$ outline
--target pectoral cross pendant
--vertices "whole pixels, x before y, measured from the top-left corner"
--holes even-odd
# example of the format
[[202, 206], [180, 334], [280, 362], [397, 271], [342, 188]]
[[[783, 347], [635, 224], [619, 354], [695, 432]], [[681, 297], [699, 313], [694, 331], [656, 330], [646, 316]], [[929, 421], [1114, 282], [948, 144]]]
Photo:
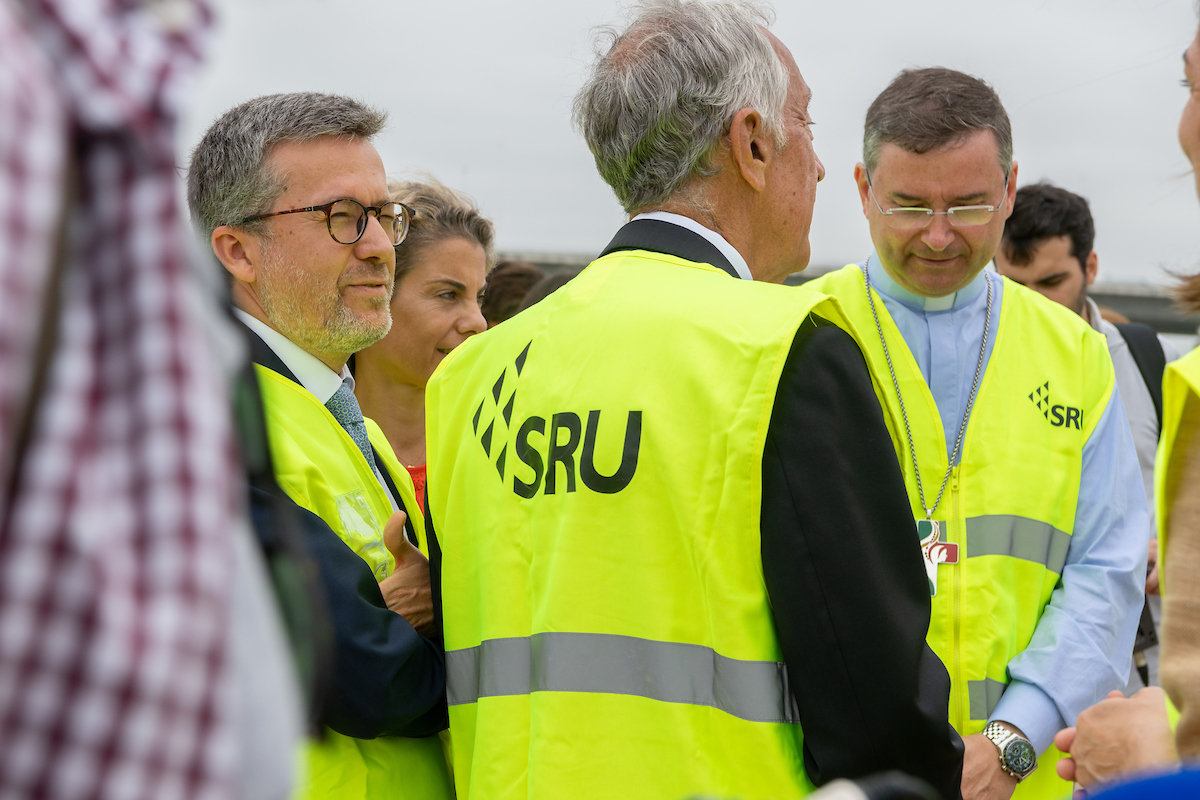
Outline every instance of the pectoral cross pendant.
[[950, 564], [958, 564], [959, 554], [959, 544], [940, 541], [940, 522], [932, 519], [916, 520], [916, 525], [926, 571], [931, 598], [937, 595], [938, 565], [943, 563]]

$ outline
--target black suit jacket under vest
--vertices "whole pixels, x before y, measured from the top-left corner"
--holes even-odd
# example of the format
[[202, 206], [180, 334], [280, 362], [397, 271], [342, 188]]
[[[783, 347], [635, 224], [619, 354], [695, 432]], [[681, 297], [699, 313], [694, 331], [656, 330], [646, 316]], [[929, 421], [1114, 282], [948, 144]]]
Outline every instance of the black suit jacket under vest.
[[[290, 500], [269, 471], [250, 474], [250, 513], [256, 530], [266, 532], [278, 525], [281, 514], [292, 524], [298, 526], [305, 546], [318, 566], [319, 581], [332, 629], [334, 654], [332, 676], [319, 721], [341, 734], [357, 738], [374, 738], [381, 735], [424, 736], [435, 734], [447, 726], [444, 654], [440, 645], [419, 635], [404, 618], [388, 609], [370, 567], [320, 517]], [[295, 376], [262, 339], [243, 325], [253, 361], [299, 384]], [[404, 504], [389, 474], [376, 455], [378, 466], [401, 510]], [[416, 542], [410, 523], [405, 532]]]

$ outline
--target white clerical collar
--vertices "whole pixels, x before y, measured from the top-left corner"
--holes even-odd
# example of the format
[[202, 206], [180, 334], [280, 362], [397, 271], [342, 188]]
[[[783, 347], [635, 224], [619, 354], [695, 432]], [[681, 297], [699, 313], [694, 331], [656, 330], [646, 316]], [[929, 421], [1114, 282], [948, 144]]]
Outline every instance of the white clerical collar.
[[986, 268], [980, 271], [969, 284], [956, 292], [943, 297], [927, 297], [913, 293], [897, 283], [882, 265], [877, 254], [873, 252], [868, 260], [870, 284], [879, 292], [916, 311], [937, 312], [960, 308], [975, 300], [986, 287]]
[[238, 318], [263, 340], [293, 374], [303, 387], [316, 397], [323, 404], [329, 401], [346, 380], [350, 380], [350, 389], [354, 388], [353, 378], [345, 365], [340, 375], [332, 371], [328, 366], [265, 323], [236, 307], [234, 311]]
[[631, 220], [647, 219], [663, 221], [681, 226], [703, 237], [712, 244], [725, 256], [741, 279], [748, 280], [754, 280], [746, 261], [741, 255], [723, 236], [688, 217], [670, 212], [660, 211], [655, 211], [637, 215]]

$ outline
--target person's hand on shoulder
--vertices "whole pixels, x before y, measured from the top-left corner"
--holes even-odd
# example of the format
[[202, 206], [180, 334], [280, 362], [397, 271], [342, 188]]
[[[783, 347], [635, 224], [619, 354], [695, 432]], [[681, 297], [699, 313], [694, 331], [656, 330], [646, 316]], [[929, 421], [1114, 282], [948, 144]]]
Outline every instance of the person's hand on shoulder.
[[1079, 715], [1076, 726], [1064, 729], [1055, 736], [1055, 745], [1070, 756], [1059, 761], [1056, 768], [1059, 776], [1066, 780], [1074, 780], [1083, 791], [1076, 791], [1076, 798], [1084, 796], [1108, 783], [1149, 773], [1169, 771], [1178, 768], [1179, 764], [1167, 715], [1164, 691], [1158, 687], [1146, 687], [1130, 698], [1125, 698], [1120, 691], [1111, 691], [1106, 699], [1090, 707]]
[[405, 537], [404, 526], [407, 518], [404, 512], [398, 510], [389, 519], [384, 528], [384, 543], [395, 559], [396, 566], [392, 574], [379, 583], [379, 587], [388, 608], [404, 617], [419, 634], [429, 637], [433, 632], [433, 608], [428, 559]]

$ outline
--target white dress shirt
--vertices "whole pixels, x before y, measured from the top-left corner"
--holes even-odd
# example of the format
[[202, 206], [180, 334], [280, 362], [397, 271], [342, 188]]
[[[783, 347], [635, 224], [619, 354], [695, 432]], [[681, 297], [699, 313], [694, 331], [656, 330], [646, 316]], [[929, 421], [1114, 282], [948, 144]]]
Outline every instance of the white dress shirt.
[[636, 215], [631, 221], [646, 219], [667, 222], [681, 226], [703, 237], [717, 248], [728, 260], [735, 270], [740, 279], [753, 281], [753, 277], [744, 258], [723, 236], [688, 217], [670, 212], [657, 211]]
[[[354, 379], [347, 366], [343, 366], [340, 374], [336, 373], [320, 360], [262, 321], [235, 307], [234, 312], [238, 319], [257, 334], [295, 376], [303, 388], [307, 390], [324, 406], [344, 383], [348, 383], [352, 392], [354, 388]], [[400, 509], [376, 464], [374, 471], [377, 480], [383, 488], [394, 512]]]

